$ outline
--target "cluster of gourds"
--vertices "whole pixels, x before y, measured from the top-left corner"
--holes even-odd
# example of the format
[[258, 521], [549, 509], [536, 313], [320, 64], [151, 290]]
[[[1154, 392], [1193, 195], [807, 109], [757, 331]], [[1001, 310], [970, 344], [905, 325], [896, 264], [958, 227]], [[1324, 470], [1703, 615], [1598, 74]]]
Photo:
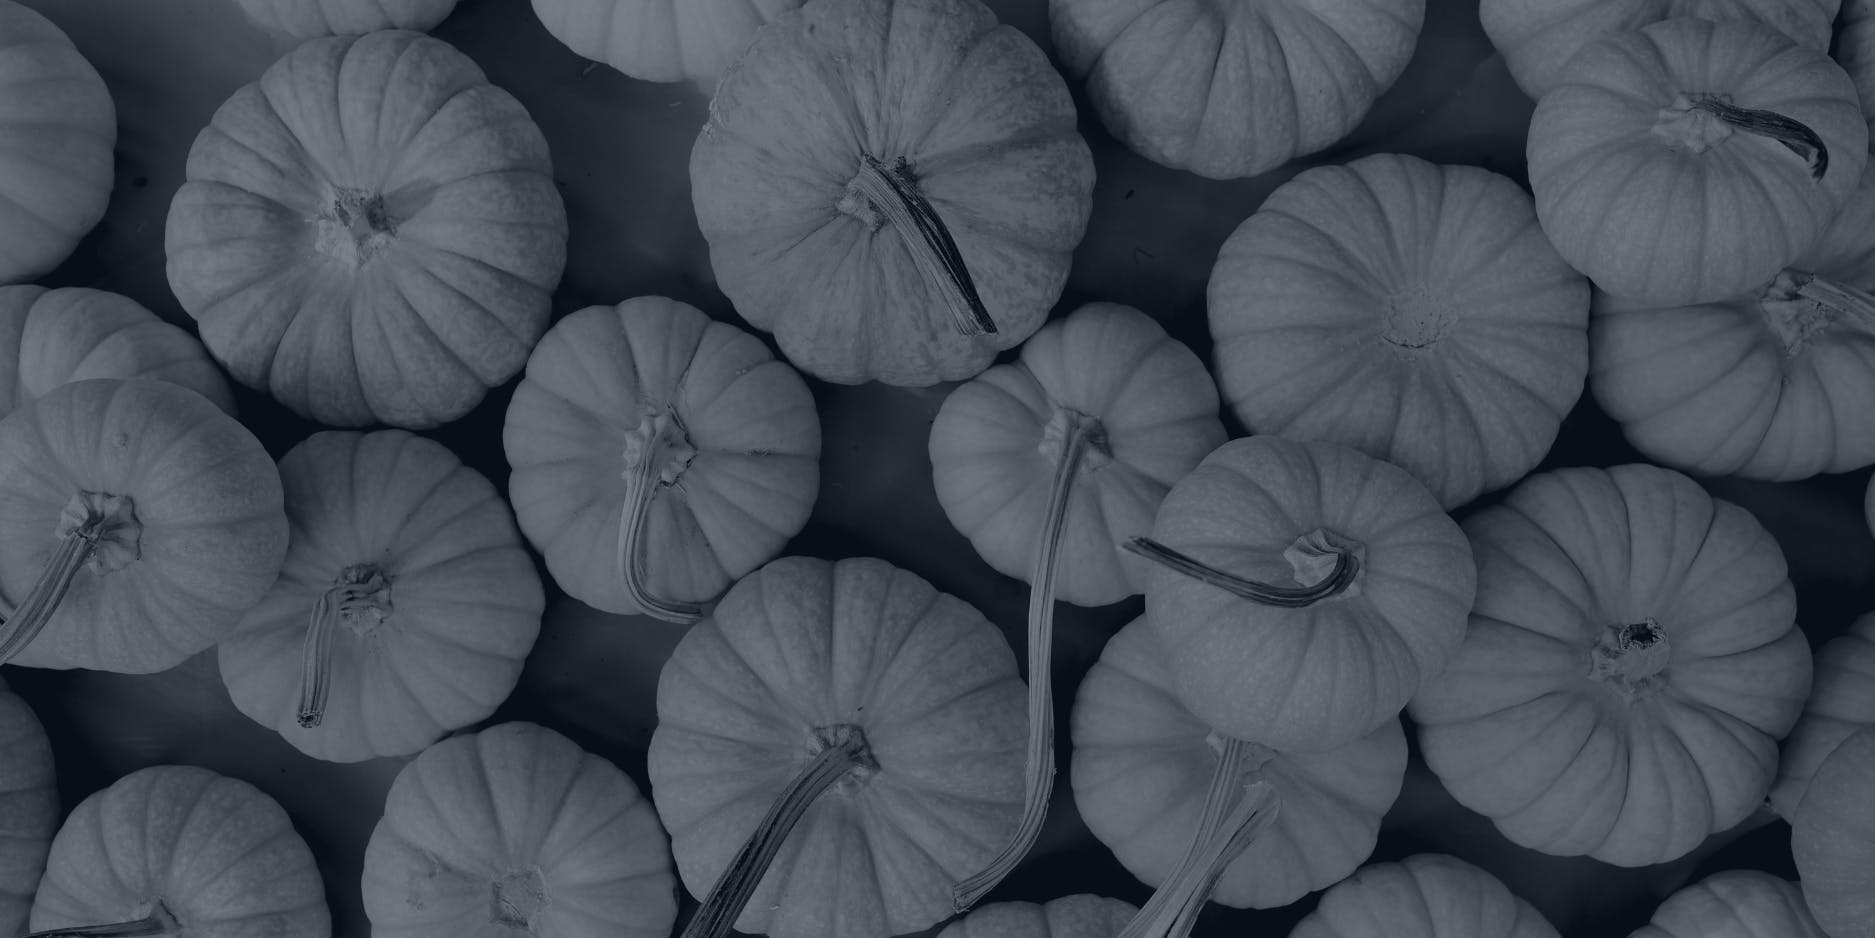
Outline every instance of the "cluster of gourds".
[[[927, 929], [975, 906], [1030, 850], [1056, 778], [1051, 646], [1055, 602], [1102, 606], [1144, 593], [1144, 616], [1119, 631], [1080, 686], [1070, 719], [1072, 794], [1092, 830], [1155, 895], [1142, 909], [1089, 896], [983, 907], [949, 925], [945, 938], [1185, 935], [1205, 902], [1270, 909], [1326, 889], [1296, 938], [1553, 938], [1555, 930], [1486, 871], [1438, 854], [1364, 867], [1407, 768], [1407, 715], [1426, 762], [1456, 799], [1532, 850], [1635, 867], [1678, 859], [1766, 803], [1791, 822], [1801, 882], [1723, 872], [1673, 895], [1639, 936], [1875, 936], [1875, 616], [1811, 658], [1780, 549], [1756, 520], [1680, 473], [1788, 480], [1875, 464], [1875, 175], [1864, 175], [1875, 89], [1875, 3], [1797, 0], [1738, 3], [1482, 0], [1482, 23], [1537, 106], [1528, 139], [1531, 194], [1495, 172], [1386, 154], [1306, 170], [1281, 186], [1222, 246], [1208, 288], [1214, 369], [1142, 311], [1099, 302], [1050, 319], [1090, 216], [1094, 168], [1065, 79], [1042, 49], [973, 0], [533, 0], [542, 24], [577, 52], [649, 81], [720, 80], [690, 161], [695, 209], [723, 293], [778, 348], [681, 302], [646, 296], [549, 320], [568, 233], [546, 142], [521, 105], [429, 29], [452, 0], [240, 0], [258, 24], [305, 41], [226, 102], [196, 139], [165, 230], [169, 281], [194, 334], [107, 292], [23, 285], [59, 263], [105, 210], [115, 119], [102, 79], [49, 21], [11, 0], [0, 3], [0, 284], [0, 540], [0, 664], [147, 673], [213, 648], [235, 705], [317, 760], [407, 757], [365, 858], [364, 904], [383, 935], [665, 936], [677, 922], [676, 881], [702, 900], [684, 935], [873, 938]], [[321, 873], [280, 807], [247, 784], [179, 765], [136, 771], [59, 818], [46, 738], [20, 700], [0, 691], [0, 934], [326, 937]], [[1424, 15], [1423, 0], [1051, 0], [1055, 50], [1111, 135], [1150, 160], [1215, 179], [1256, 175], [1341, 140], [1406, 66]], [[880, 560], [782, 557], [818, 498], [820, 422], [803, 372], [825, 383], [957, 384], [928, 437], [937, 499], [987, 564], [1031, 585], [1026, 684], [1002, 632], [971, 606]], [[564, 592], [593, 607], [691, 624], [659, 679], [647, 801], [622, 772], [546, 727], [483, 723], [515, 687], [545, 606], [530, 548]], [[1655, 465], [1531, 473], [1586, 386]], [[453, 421], [518, 374], [502, 438], [513, 471], [506, 495], [420, 431]], [[224, 374], [326, 427], [275, 462], [239, 422]], [[1502, 501], [1454, 520], [1456, 508], [1508, 487]], [[1255, 435], [1229, 440], [1220, 405]]]

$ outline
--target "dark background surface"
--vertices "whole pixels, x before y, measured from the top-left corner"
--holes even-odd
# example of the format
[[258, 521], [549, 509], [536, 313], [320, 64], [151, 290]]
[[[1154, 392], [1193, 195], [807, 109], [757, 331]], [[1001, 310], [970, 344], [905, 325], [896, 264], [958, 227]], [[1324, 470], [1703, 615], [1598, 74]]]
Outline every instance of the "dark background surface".
[[[1209, 358], [1203, 311], [1204, 285], [1219, 244], [1278, 185], [1306, 167], [1384, 150], [1485, 167], [1524, 181], [1523, 140], [1532, 105], [1516, 88], [1477, 23], [1476, 0], [1432, 0], [1413, 63], [1353, 136], [1335, 148], [1254, 179], [1220, 183], [1154, 166], [1117, 146], [1078, 98], [1099, 171], [1095, 215], [1056, 315], [1097, 298], [1139, 306]], [[549, 139], [571, 222], [570, 258], [555, 312], [647, 294], [670, 295], [740, 324], [714, 283], [689, 201], [687, 154], [708, 110], [706, 93], [691, 86], [641, 83], [576, 57], [540, 28], [526, 0], [465, 0], [435, 34], [462, 49], [526, 105]], [[7, 680], [32, 703], [54, 737], [66, 808], [125, 772], [161, 762], [199, 764], [255, 783], [284, 804], [323, 865], [339, 938], [369, 935], [357, 889], [364, 848], [401, 759], [340, 766], [312, 761], [231, 707], [210, 652], [160, 676], [6, 670]], [[174, 322], [189, 324], [164, 281], [162, 229], [191, 141], [222, 101], [289, 47], [248, 27], [231, 0], [23, 0], [62, 26], [108, 81], [120, 112], [116, 186], [108, 217], [45, 284], [94, 286], [127, 294]], [[917, 390], [816, 385], [825, 438], [819, 506], [790, 552], [829, 557], [875, 555], [912, 570], [985, 611], [1022, 655], [1026, 586], [992, 571], [948, 525], [931, 490], [925, 436], [949, 385]], [[1376, 861], [1432, 850], [1450, 852], [1495, 872], [1571, 938], [1626, 935], [1674, 888], [1715, 870], [1749, 865], [1794, 878], [1785, 824], [1761, 816], [1673, 865], [1626, 871], [1591, 860], [1548, 857], [1510, 845], [1486, 821], [1455, 804], [1416, 758], [1399, 801], [1386, 820]], [[603, 615], [565, 597], [549, 584], [549, 617], [517, 691], [493, 720], [540, 720], [618, 763], [646, 790], [644, 752], [655, 723], [655, 676], [682, 631], [650, 619]], [[1702, 479], [1713, 493], [1746, 506], [1776, 535], [1790, 562], [1804, 629], [1817, 646], [1875, 604], [1875, 545], [1860, 511], [1869, 470], [1786, 485]], [[1049, 822], [1035, 853], [989, 900], [1050, 898], [1089, 890], [1140, 903], [1149, 895], [1081, 824], [1067, 779], [1066, 708], [1107, 638], [1141, 611], [1136, 599], [1096, 610], [1061, 608], [1055, 657], [1062, 769]], [[1546, 466], [1622, 464], [1639, 458], [1586, 397], [1568, 419]], [[506, 481], [500, 429], [512, 381], [465, 419], [430, 434], [503, 486]], [[1281, 935], [1315, 903], [1313, 897], [1286, 909], [1251, 913], [1210, 906], [1196, 936]], [[254, 392], [240, 391], [241, 416], [277, 457], [316, 429]], [[998, 14], [1048, 48], [1045, 0], [988, 0]]]

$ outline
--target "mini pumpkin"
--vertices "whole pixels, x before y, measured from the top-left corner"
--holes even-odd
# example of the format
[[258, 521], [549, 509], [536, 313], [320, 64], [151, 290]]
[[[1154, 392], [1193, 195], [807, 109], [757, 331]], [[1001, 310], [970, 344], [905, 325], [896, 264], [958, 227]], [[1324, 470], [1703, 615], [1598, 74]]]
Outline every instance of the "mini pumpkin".
[[62, 935], [183, 935], [198, 938], [329, 938], [332, 925], [316, 860], [277, 802], [250, 784], [197, 767], [165, 765], [135, 771], [82, 801], [58, 830], [32, 912], [32, 928]]
[[1638, 303], [1680, 305], [1719, 300], [1755, 289], [1808, 250], [1856, 186], [1867, 161], [1868, 131], [1850, 78], [1822, 52], [1798, 46], [1774, 30], [1751, 22], [1677, 18], [1602, 38], [1572, 58], [1559, 84], [1537, 103], [1526, 143], [1530, 182], [1542, 226], [1561, 255], [1609, 294]]
[[719, 85], [689, 163], [694, 204], [720, 286], [747, 322], [774, 335], [783, 354], [799, 368], [826, 381], [924, 386], [973, 376], [1040, 327], [1065, 283], [1071, 258], [1090, 218], [1094, 168], [1066, 86], [1040, 48], [978, 0], [814, 0], [765, 26]]
[[215, 644], [268, 589], [281, 571], [288, 533], [280, 480], [272, 460], [250, 432], [199, 394], [163, 381], [92, 379], [63, 384], [0, 421], [0, 589], [12, 610], [0, 632], [0, 661], [33, 667], [76, 668], [134, 673], [162, 671]]
[[1138, 911], [1135, 907], [1119, 900], [1087, 894], [1065, 896], [1045, 903], [1003, 902], [984, 906], [956, 921], [937, 934], [937, 938], [1116, 938]]
[[13, 0], [0, 0], [0, 100], [7, 103], [0, 115], [0, 201], [8, 207], [0, 216], [0, 285], [33, 279], [59, 265], [104, 215], [114, 183], [115, 106], [103, 79], [62, 30], [41, 14]]
[[1875, 3], [1870, 0], [1843, 0], [1834, 43], [1833, 56], [1849, 75], [1855, 84], [1865, 117], [1875, 123]]
[[641, 612], [672, 621], [691, 621], [733, 581], [775, 557], [806, 523], [818, 494], [820, 429], [813, 397], [802, 379], [754, 336], [706, 316], [693, 306], [660, 297], [640, 297], [612, 307], [587, 307], [560, 320], [535, 349], [507, 410], [503, 441], [512, 472], [508, 487], [521, 529], [542, 554], [555, 581], [575, 598], [607, 612]]
[[166, 231], [168, 281], [211, 353], [243, 384], [266, 392], [297, 413], [326, 425], [430, 427], [458, 418], [520, 369], [548, 322], [550, 297], [565, 262], [566, 221], [545, 141], [519, 102], [492, 84], [471, 60], [442, 41], [415, 32], [386, 30], [359, 37], [328, 37], [301, 44], [224, 103], [190, 149], [185, 182], [171, 203]]
[[1146, 618], [1162, 643], [1178, 696], [1200, 721], [1227, 736], [1287, 753], [1335, 749], [1366, 736], [1393, 719], [1424, 682], [1439, 672], [1462, 639], [1475, 581], [1470, 545], [1428, 489], [1404, 470], [1338, 445], [1259, 436], [1224, 443], [1172, 489], [1159, 509], [1150, 538], [1128, 543], [1156, 563], [1148, 578]]
[[455, 7], [457, 0], [236, 0], [251, 22], [270, 32], [296, 40], [303, 40], [336, 35], [358, 35], [380, 30], [397, 29], [427, 31], [441, 23]]
[[1158, 163], [1217, 179], [1256, 175], [1334, 144], [1355, 129], [1377, 98], [1393, 84], [1411, 59], [1425, 14], [1425, 0], [1355, 0], [1194, 3], [1187, 0], [1049, 0], [1053, 39], [1069, 74], [1087, 81], [1090, 97], [1103, 125], [1130, 149]]
[[765, 23], [801, 4], [801, 0], [533, 0], [533, 9], [548, 32], [580, 56], [605, 63], [630, 77], [659, 82], [712, 79], [721, 74], [747, 47], [752, 37]]
[[34, 285], [0, 286], [0, 343], [13, 353], [0, 356], [0, 417], [69, 381], [93, 378], [147, 378], [176, 384], [201, 394], [230, 415], [235, 412], [235, 402], [225, 378], [193, 335], [163, 320], [133, 300], [117, 294], [85, 288], [48, 289]]
[[1466, 518], [1478, 569], [1477, 598], [1464, 643], [1440, 679], [1422, 690], [1410, 705], [1426, 762], [1460, 803], [1489, 818], [1511, 842], [1552, 855], [1587, 855], [1617, 866], [1643, 866], [1684, 857], [1711, 834], [1734, 826], [1763, 803], [1777, 766], [1777, 743], [1794, 725], [1812, 682], [1809, 646], [1795, 624], [1795, 598], [1778, 545], [1745, 509], [1710, 497], [1688, 477], [1655, 466], [1629, 465], [1609, 469], [1569, 468], [1531, 476], [1498, 504]]
[[52, 747], [45, 731], [25, 701], [11, 693], [4, 682], [0, 680], [0, 935], [23, 935], [50, 845], [59, 824], [60, 803], [56, 788]]
[[1817, 767], [1842, 741], [1863, 727], [1875, 726], [1875, 612], [1856, 619], [1847, 633], [1830, 640], [1815, 657], [1813, 686], [1801, 716], [1785, 742], [1770, 800], [1772, 806], [1785, 820], [1793, 819]]
[[430, 747], [398, 773], [365, 853], [363, 896], [373, 935], [383, 938], [459, 938], [464, 935], [526, 934], [535, 938], [667, 938], [678, 913], [668, 843], [652, 808], [624, 772], [553, 731], [530, 723], [504, 723], [474, 734], [453, 737]]
[[912, 574], [875, 559], [819, 560], [788, 556], [739, 580], [708, 619], [688, 631], [661, 673], [657, 717], [648, 757], [653, 799], [671, 837], [680, 878], [704, 903], [683, 933], [686, 938], [720, 938], [734, 929], [779, 938], [874, 938], [922, 930], [952, 915], [952, 884], [979, 870], [1003, 847], [1018, 822], [1023, 795], [1024, 689], [1004, 635], [975, 609]]
[[1420, 853], [1398, 862], [1369, 865], [1325, 893], [1318, 907], [1291, 930], [1289, 938], [1539, 938], [1558, 938], [1558, 933], [1531, 904], [1514, 894], [1492, 874], [1452, 856]]
[[1220, 384], [1233, 411], [1252, 431], [1343, 444], [1408, 469], [1451, 508], [1523, 477], [1545, 456], [1583, 388], [1588, 366], [1589, 284], [1559, 257], [1539, 227], [1528, 194], [1504, 176], [1472, 167], [1436, 165], [1414, 157], [1384, 154], [1305, 171], [1277, 189], [1223, 245], [1209, 283], [1209, 316]]
[[368, 433], [331, 431], [315, 434], [292, 448], [278, 464], [291, 533], [281, 577], [217, 649], [222, 677], [237, 708], [314, 758], [343, 762], [416, 753], [443, 735], [488, 717], [513, 689], [540, 627], [545, 602], [541, 584], [506, 504], [490, 481], [463, 464], [444, 445], [397, 429]]
[[1649, 924], [1631, 934], [1630, 938], [1828, 938], [1812, 916], [1797, 885], [1765, 872], [1754, 870], [1723, 871], [1674, 893], [1656, 910]]
[[1805, 902], [1829, 938], [1870, 938], [1875, 935], [1875, 727], [1861, 729], [1837, 746], [1817, 770], [1792, 822], [1792, 849]]

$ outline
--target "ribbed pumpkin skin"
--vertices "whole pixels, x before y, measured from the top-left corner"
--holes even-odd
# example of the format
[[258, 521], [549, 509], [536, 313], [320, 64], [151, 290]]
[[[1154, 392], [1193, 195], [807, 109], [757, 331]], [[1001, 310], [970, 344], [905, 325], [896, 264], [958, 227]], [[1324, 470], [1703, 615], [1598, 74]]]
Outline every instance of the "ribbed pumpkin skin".
[[0, 205], [0, 284], [28, 281], [55, 268], [103, 217], [114, 185], [115, 106], [100, 75], [58, 27], [42, 15], [14, 0], [0, 0]]
[[[1538, 218], [1560, 254], [1606, 292], [1641, 304], [1674, 305], [1721, 300], [1760, 286], [1809, 248], [1857, 185], [1867, 159], [1868, 130], [1849, 76], [1822, 52], [1797, 46], [1770, 28], [1747, 22], [1674, 19], [1601, 39], [1574, 57], [1560, 84], [1538, 101], [1525, 146]], [[1684, 117], [1660, 118], [1682, 93], [1728, 95], [1736, 107], [1771, 111], [1806, 125], [1827, 145], [1829, 162], [1822, 180], [1814, 180], [1804, 158], [1766, 137], [1736, 131], [1699, 154], [1672, 142], [1662, 127], [1691, 132]]]
[[1440, 672], [1462, 639], [1474, 589], [1474, 571], [1467, 539], [1426, 488], [1401, 469], [1336, 445], [1258, 436], [1224, 443], [1168, 494], [1155, 520], [1151, 538], [1200, 562], [1277, 585], [1313, 585], [1327, 577], [1327, 570], [1303, 572], [1284, 553], [1318, 529], [1360, 543], [1360, 569], [1351, 589], [1299, 610], [1264, 606], [1155, 565], [1147, 581], [1146, 619], [1166, 650], [1178, 696], [1202, 722], [1221, 733], [1285, 752], [1321, 751], [1349, 744], [1391, 721], [1423, 682]]
[[1785, 820], [1793, 819], [1814, 774], [1826, 757], [1844, 740], [1862, 728], [1875, 725], [1875, 612], [1858, 618], [1847, 633], [1832, 639], [1816, 654], [1813, 687], [1800, 718], [1786, 740], [1779, 763], [1777, 779], [1770, 796], [1772, 806]]
[[[1464, 644], [1441, 677], [1410, 704], [1426, 761], [1458, 801], [1490, 818], [1512, 842], [1555, 856], [1584, 855], [1629, 868], [1685, 856], [1709, 835], [1739, 823], [1764, 801], [1777, 767], [1777, 743], [1795, 723], [1812, 682], [1810, 651], [1795, 623], [1795, 598], [1778, 545], [1745, 509], [1710, 497], [1692, 480], [1663, 468], [1631, 464], [1609, 470], [1572, 468], [1531, 476], [1499, 505], [1477, 512], [1464, 522], [1479, 566], [1477, 600]], [[1591, 678], [1609, 629], [1651, 621], [1665, 634], [1664, 670], [1612, 679]]]
[[55, 783], [53, 752], [45, 731], [29, 707], [0, 681], [0, 935], [23, 935], [49, 848], [60, 821], [60, 805]]
[[428, 31], [443, 21], [455, 7], [457, 0], [236, 0], [241, 8], [254, 23], [271, 32], [301, 40], [337, 35], [359, 35], [375, 31], [393, 29]]
[[1209, 283], [1209, 318], [1221, 387], [1236, 415], [1255, 432], [1338, 443], [1404, 467], [1428, 485], [1448, 509], [1517, 480], [1537, 465], [1553, 443], [1562, 420], [1580, 396], [1588, 367], [1588, 282], [1562, 261], [1538, 226], [1529, 196], [1508, 178], [1473, 167], [1436, 165], [1414, 157], [1384, 154], [1305, 171], [1281, 187], [1224, 243]]
[[332, 932], [319, 866], [280, 805], [248, 783], [195, 767], [159, 766], [136, 771], [83, 801], [65, 821], [53, 843], [47, 870], [34, 905], [31, 923], [34, 930], [129, 921], [148, 915], [158, 900], [177, 918], [187, 938], [327, 938]]
[[475, 734], [453, 737], [431, 747], [397, 774], [384, 813], [367, 846], [362, 886], [365, 908], [378, 938], [600, 938], [668, 938], [678, 912], [668, 842], [652, 808], [625, 773], [557, 733], [531, 723], [504, 723]]
[[[1072, 776], [1077, 807], [1089, 828], [1137, 878], [1157, 889], [1184, 855], [1195, 832], [1219, 755], [1220, 738], [1177, 700], [1158, 640], [1138, 619], [1115, 634], [1081, 684], [1072, 715]], [[1397, 718], [1347, 746], [1323, 752], [1287, 754], [1264, 750], [1260, 772], [1276, 791], [1279, 810], [1274, 822], [1222, 873], [1210, 900], [1236, 908], [1271, 908], [1286, 905], [1343, 879], [1368, 859], [1376, 842], [1382, 817], [1400, 793], [1408, 756], [1406, 738]]]
[[1875, 3], [1870, 0], [1843, 0], [1841, 16], [1838, 23], [1833, 51], [1833, 56], [1849, 75], [1855, 84], [1865, 117], [1875, 123]]
[[1805, 901], [1829, 938], [1870, 938], [1875, 935], [1875, 728], [1864, 728], [1840, 744], [1819, 767], [1793, 821], [1792, 848]]
[[815, 728], [851, 723], [863, 730], [879, 769], [864, 779], [850, 776], [809, 805], [735, 925], [737, 931], [782, 938], [875, 938], [918, 931], [952, 915], [951, 885], [978, 870], [996, 854], [1018, 821], [1023, 795], [1026, 692], [1003, 634], [973, 608], [909, 573], [873, 558], [826, 562], [788, 556], [740, 580], [707, 619], [688, 631], [662, 672], [658, 692], [658, 724], [647, 755], [654, 802], [671, 836], [679, 874], [692, 895], [705, 895], [787, 784], [812, 756]]
[[1748, 20], [1768, 26], [1801, 46], [1819, 51], [1827, 50], [1840, 0], [1599, 0], [1481, 0], [1480, 19], [1490, 40], [1503, 56], [1518, 86], [1537, 99], [1562, 82], [1567, 62], [1584, 47], [1612, 33], [1633, 30], [1668, 18], [1687, 17], [1711, 20]]
[[1418, 854], [1400, 862], [1369, 865], [1325, 893], [1317, 909], [1297, 925], [1288, 938], [1558, 938], [1558, 933], [1532, 905], [1514, 894], [1490, 873], [1448, 855]]
[[1658, 908], [1649, 924], [1634, 932], [1629, 938], [1829, 938], [1815, 922], [1797, 885], [1770, 874], [1754, 870], [1734, 870], [1717, 873], [1672, 895]]
[[605, 63], [629, 76], [649, 81], [666, 82], [712, 78], [720, 74], [744, 51], [760, 26], [801, 5], [802, 0], [531, 0], [536, 15], [552, 35], [582, 57]]
[[1026, 581], [1033, 577], [1036, 552], [1048, 512], [1053, 478], [1062, 457], [1063, 415], [1072, 412], [1099, 420], [1101, 443], [1082, 457], [1064, 520], [1058, 565], [1057, 598], [1079, 605], [1096, 606], [1119, 601], [1143, 589], [1144, 563], [1121, 552], [1126, 537], [1146, 535], [1165, 492], [1227, 438], [1218, 411], [1217, 391], [1199, 358], [1146, 314], [1127, 306], [1094, 302], [1043, 328], [1024, 345], [1017, 363], [996, 366], [949, 394], [933, 423], [929, 444], [936, 494], [948, 518], [996, 571]]
[[[694, 206], [721, 288], [749, 324], [774, 334], [782, 353], [799, 368], [826, 381], [921, 386], [972, 377], [1039, 328], [1059, 295], [1091, 212], [1094, 167], [1065, 84], [1040, 48], [978, 0], [814, 0], [761, 29], [746, 54], [722, 77], [690, 161]], [[847, 191], [869, 155], [889, 166], [902, 158], [950, 233], [998, 332], [964, 337], [914, 262], [894, 224], [872, 228], [856, 214], [870, 202]]]
[[288, 531], [278, 471], [255, 436], [200, 395], [170, 384], [146, 380], [95, 379], [64, 384], [0, 421], [0, 588], [11, 606], [25, 597], [57, 547], [59, 516], [81, 491], [129, 496], [141, 528], [140, 554], [123, 566], [105, 571], [93, 563], [80, 570], [45, 630], [10, 663], [34, 667], [144, 673], [164, 670], [220, 641], [276, 580], [286, 551]]
[[366, 36], [317, 38], [296, 48], [225, 102], [191, 148], [184, 183], [170, 206], [166, 234], [168, 282], [216, 358], [244, 385], [268, 392], [293, 411], [329, 426], [391, 425], [424, 429], [458, 418], [521, 368], [549, 319], [549, 299], [565, 263], [566, 220], [544, 139], [518, 101], [490, 83], [472, 61], [445, 43], [412, 31], [379, 31]]
[[981, 906], [941, 931], [936, 938], [1115, 938], [1138, 912], [1137, 908], [1119, 900], [1087, 894], [1065, 896], [1043, 904], [1024, 902], [1003, 902]]
[[544, 557], [553, 579], [576, 599], [611, 613], [639, 612], [623, 584], [617, 554], [621, 514], [628, 509], [627, 436], [657, 414], [673, 414], [697, 453], [673, 485], [655, 495], [648, 524], [647, 586], [657, 598], [695, 602], [714, 600], [730, 583], [775, 557], [807, 521], [818, 495], [820, 431], [814, 400], [804, 381], [757, 338], [681, 302], [642, 296], [611, 307], [588, 307], [559, 320], [536, 348], [506, 413], [503, 443], [513, 472], [508, 487], [521, 529]]
[[[238, 709], [315, 758], [341, 762], [414, 754], [446, 733], [484, 719], [510, 694], [538, 633], [545, 602], [540, 581], [506, 504], [494, 486], [439, 443], [397, 429], [367, 433], [327, 431], [305, 439], [282, 458], [280, 468], [291, 535], [280, 579], [218, 647], [220, 672]], [[322, 595], [339, 583], [344, 570], [369, 563], [390, 582], [376, 614], [341, 618], [333, 644], [330, 698], [319, 727], [298, 725], [301, 670], [310, 618]]]
[[1349, 134], [1408, 65], [1426, 12], [1424, 0], [1227, 0], [1049, 0], [1052, 35], [1068, 73], [1088, 82], [1089, 94], [1104, 126], [1133, 151], [1158, 163], [1216, 179], [1252, 176], [1333, 144]]
[[0, 286], [0, 346], [13, 354], [0, 354], [0, 417], [66, 382], [96, 378], [146, 378], [175, 384], [201, 394], [231, 416], [235, 413], [235, 401], [224, 377], [195, 336], [163, 320], [133, 300], [117, 294], [85, 288], [48, 289], [34, 285]]

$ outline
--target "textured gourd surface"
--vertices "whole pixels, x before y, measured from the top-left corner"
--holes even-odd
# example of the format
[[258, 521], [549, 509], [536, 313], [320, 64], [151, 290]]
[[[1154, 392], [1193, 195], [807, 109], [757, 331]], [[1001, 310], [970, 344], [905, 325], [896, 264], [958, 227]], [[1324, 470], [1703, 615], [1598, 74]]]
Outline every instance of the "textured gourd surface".
[[0, 680], [0, 934], [15, 934], [25, 927], [50, 845], [59, 823], [60, 807], [56, 790], [52, 748], [44, 729], [25, 701], [12, 693]]

